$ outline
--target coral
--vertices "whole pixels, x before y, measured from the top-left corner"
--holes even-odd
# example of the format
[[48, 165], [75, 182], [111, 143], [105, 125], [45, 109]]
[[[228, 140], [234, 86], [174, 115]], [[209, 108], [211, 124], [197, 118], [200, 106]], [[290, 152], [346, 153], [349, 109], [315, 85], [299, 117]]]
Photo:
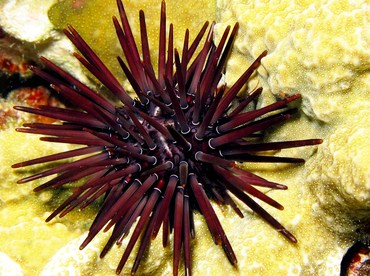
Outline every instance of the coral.
[[[111, 0], [107, 1], [101, 0], [80, 1], [66, 0], [55, 4], [49, 11], [49, 16], [51, 21], [57, 28], [64, 29], [67, 24], [73, 25], [89, 45], [94, 45], [94, 49], [104, 62], [112, 71], [115, 76], [122, 76], [122, 70], [116, 60], [116, 56], [122, 52], [116, 38], [116, 34], [111, 19], [113, 15], [117, 15], [116, 0]], [[167, 3], [167, 11], [168, 15], [167, 22], [174, 24], [174, 46], [179, 49], [182, 49], [181, 41], [183, 41], [185, 30], [189, 28], [190, 34], [190, 40], [192, 41], [205, 20], [213, 21], [215, 17], [215, 13], [216, 5], [214, 0], [210, 1], [205, 0], [197, 1], [184, 1], [170, 0], [165, 2]], [[133, 23], [132, 26], [135, 37], [139, 37], [139, 23], [137, 19], [138, 11], [141, 9], [145, 11], [148, 28], [149, 45], [156, 45], [158, 41], [158, 28], [160, 4], [161, 0], [147, 0], [145, 1], [125, 1], [125, 5], [128, 15], [129, 21]], [[152, 48], [151, 55], [154, 61], [157, 60], [158, 53], [156, 49]], [[125, 83], [126, 88], [129, 83]], [[152, 65], [156, 68], [155, 64]]]
[[360, 110], [338, 129], [328, 137], [325, 142], [320, 148], [316, 156], [310, 160], [306, 168], [307, 180], [310, 185], [313, 194], [316, 196], [319, 208], [315, 208], [317, 212], [326, 212], [320, 215], [327, 225], [339, 232], [345, 232], [349, 233], [355, 228], [360, 227], [359, 222], [366, 223], [370, 223], [370, 148], [368, 145], [368, 138], [370, 135], [370, 115], [369, 108], [365, 110]]
[[[314, 119], [332, 124], [351, 106], [347, 101], [368, 100], [369, 84], [368, 80], [370, 65], [370, 31], [368, 27], [368, 19], [370, 15], [370, 6], [366, 0], [358, 1], [319, 0], [311, 1], [274, 1], [218, 0], [218, 10], [222, 11], [218, 15], [219, 26], [220, 30], [231, 21], [240, 21], [240, 38], [235, 44], [235, 55], [231, 58], [227, 82], [232, 81], [235, 77], [235, 73], [242, 64], [249, 62], [261, 51], [266, 49], [270, 52], [262, 64], [266, 70], [260, 70], [260, 78], [273, 94], [284, 92], [289, 94], [298, 92], [304, 95], [303, 107], [304, 113]], [[364, 82], [364, 86], [357, 85]]]
[[367, 20], [370, 15], [370, 5], [365, 1], [268, 1], [226, 1], [218, 0], [218, 10], [225, 11], [218, 14], [221, 28], [232, 21], [239, 21], [243, 38], [235, 43], [236, 50], [232, 56], [226, 80], [230, 81], [235, 77], [233, 73], [243, 64], [249, 61], [262, 49], [269, 49], [269, 55], [263, 60], [262, 65], [266, 70], [259, 70], [258, 81], [263, 83], [266, 98], [259, 104], [264, 104], [282, 93], [303, 93], [303, 111], [300, 118], [288, 127], [273, 133], [273, 139], [304, 134], [299, 130], [306, 124], [305, 134], [323, 137], [325, 142], [318, 149], [317, 154], [309, 160], [297, 181], [307, 181], [307, 186], [301, 188], [302, 196], [311, 195], [310, 201], [300, 206], [303, 214], [305, 208], [312, 212], [306, 220], [306, 228], [315, 227], [315, 236], [320, 239], [326, 228], [330, 230], [325, 244], [331, 244], [339, 241], [338, 246], [325, 249], [317, 242], [311, 243], [318, 245], [306, 250], [303, 245], [299, 254], [315, 255], [319, 258], [332, 254], [337, 256], [325, 265], [314, 265], [314, 261], [306, 268], [318, 274], [330, 269], [338, 273], [343, 250], [358, 239], [367, 241], [369, 233], [369, 216], [370, 212], [369, 199], [370, 190], [369, 157], [369, 146], [366, 141], [369, 134], [370, 53], [369, 49], [370, 33]]

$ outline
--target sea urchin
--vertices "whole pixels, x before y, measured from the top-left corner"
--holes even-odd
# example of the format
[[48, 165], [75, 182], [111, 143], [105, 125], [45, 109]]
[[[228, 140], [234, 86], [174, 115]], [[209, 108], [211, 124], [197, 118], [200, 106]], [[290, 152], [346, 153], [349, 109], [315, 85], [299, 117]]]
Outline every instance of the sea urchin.
[[[120, 244], [136, 220], [138, 221], [116, 270], [120, 273], [140, 235], [141, 240], [132, 271], [134, 275], [150, 239], [155, 239], [162, 225], [163, 245], [167, 246], [169, 233], [173, 232], [173, 274], [177, 276], [180, 257], [183, 249], [186, 276], [191, 274], [191, 239], [195, 237], [193, 213], [198, 210], [204, 217], [214, 242], [221, 245], [231, 263], [236, 266], [237, 259], [210, 201], [212, 199], [221, 204], [230, 205], [239, 216], [244, 217], [235, 201], [235, 197], [246, 205], [292, 242], [296, 242], [296, 238], [249, 196], [255, 197], [278, 209], [284, 209], [281, 205], [254, 186], [266, 187], [272, 189], [287, 189], [284, 185], [271, 182], [238, 167], [237, 162], [275, 162], [302, 163], [303, 159], [273, 156], [268, 151], [319, 144], [322, 140], [316, 139], [264, 143], [262, 133], [268, 127], [288, 120], [295, 111], [287, 104], [300, 98], [298, 94], [287, 97], [263, 108], [251, 110], [250, 105], [262, 92], [261, 88], [255, 90], [235, 107], [231, 104], [268, 52], [263, 52], [230, 88], [220, 84], [226, 61], [238, 29], [238, 23], [232, 28], [227, 27], [218, 45], [214, 44], [213, 38], [214, 24], [205, 23], [193, 42], [189, 44], [189, 32], [186, 30], [181, 57], [173, 45], [173, 27], [171, 23], [167, 36], [165, 6], [164, 0], [161, 6], [158, 70], [156, 75], [151, 62], [144, 12], [140, 10], [141, 56], [133, 36], [122, 2], [117, 0], [121, 23], [113, 16], [114, 26], [125, 57], [125, 61], [118, 56], [118, 61], [136, 94], [135, 100], [130, 96], [99, 58], [71, 25], [64, 32], [82, 54], [74, 53], [76, 58], [121, 102], [117, 106], [45, 58], [40, 58], [51, 73], [32, 66], [32, 71], [50, 83], [53, 88], [76, 108], [61, 108], [49, 106], [30, 107], [16, 106], [17, 110], [53, 118], [62, 122], [58, 124], [27, 123], [16, 131], [44, 135], [43, 141], [84, 145], [80, 148], [15, 164], [15, 168], [78, 157], [73, 161], [63, 163], [18, 181], [22, 183], [49, 176], [57, 175], [34, 190], [55, 188], [88, 176], [88, 180], [74, 189], [72, 195], [48, 217], [47, 222], [58, 215], [62, 217], [78, 206], [84, 208], [103, 196], [103, 202], [86, 239], [79, 248], [84, 248], [102, 229], [107, 230], [114, 227], [110, 238], [101, 253], [102, 258], [115, 243]], [[203, 46], [199, 46], [208, 28]]]

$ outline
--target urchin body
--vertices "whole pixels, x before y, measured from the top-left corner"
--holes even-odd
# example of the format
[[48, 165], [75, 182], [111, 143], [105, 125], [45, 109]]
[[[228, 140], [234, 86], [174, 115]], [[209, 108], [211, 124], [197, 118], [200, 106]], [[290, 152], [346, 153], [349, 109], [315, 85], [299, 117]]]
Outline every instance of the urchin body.
[[132, 270], [134, 275], [148, 243], [162, 230], [163, 246], [167, 245], [169, 233], [173, 233], [173, 274], [177, 275], [181, 252], [183, 251], [186, 275], [191, 273], [191, 239], [195, 237], [193, 214], [197, 210], [202, 213], [215, 243], [221, 244], [230, 262], [236, 266], [237, 259], [211, 204], [210, 198], [221, 204], [230, 205], [239, 216], [243, 217], [235, 199], [244, 203], [292, 242], [296, 242], [296, 238], [249, 196], [255, 197], [278, 209], [284, 209], [281, 205], [254, 186], [276, 189], [287, 189], [284, 185], [268, 181], [250, 172], [240, 169], [237, 162], [277, 162], [302, 163], [303, 159], [273, 156], [270, 152], [282, 149], [319, 144], [322, 140], [315, 139], [265, 143], [263, 139], [264, 130], [289, 119], [296, 110], [288, 107], [289, 103], [298, 99], [301, 95], [292, 95], [260, 109], [244, 109], [255, 101], [263, 90], [258, 88], [245, 98], [238, 98], [238, 105], [232, 108], [232, 102], [267, 53], [263, 52], [230, 88], [220, 84], [227, 58], [238, 29], [238, 23], [233, 28], [227, 27], [218, 45], [213, 42], [213, 23], [210, 27], [202, 47], [198, 47], [208, 27], [208, 22], [203, 26], [193, 42], [189, 44], [189, 31], [186, 32], [181, 56], [173, 46], [173, 27], [171, 23], [167, 37], [166, 26], [165, 5], [162, 1], [160, 28], [158, 69], [155, 75], [151, 62], [144, 13], [140, 11], [140, 23], [142, 51], [140, 55], [124, 10], [123, 3], [117, 1], [122, 27], [115, 16], [113, 21], [126, 60], [118, 59], [123, 71], [136, 93], [136, 99], [131, 97], [93, 51], [71, 26], [64, 32], [82, 53], [73, 55], [122, 103], [117, 106], [79, 81], [47, 59], [41, 58], [46, 67], [57, 75], [32, 67], [34, 72], [51, 83], [52, 87], [77, 108], [72, 109], [43, 106], [37, 108], [15, 107], [16, 109], [57, 119], [61, 124], [29, 123], [17, 131], [46, 135], [42, 140], [83, 145], [81, 148], [16, 164], [12, 167], [20, 167], [70, 158], [76, 159], [23, 179], [18, 182], [23, 183], [51, 175], [57, 175], [34, 190], [54, 188], [89, 176], [87, 181], [74, 189], [73, 194], [51, 214], [47, 221], [58, 215], [63, 216], [78, 206], [84, 208], [99, 198], [104, 197], [102, 205], [81, 248], [85, 247], [102, 229], [106, 230], [114, 227], [112, 234], [101, 254], [105, 255], [114, 243], [120, 244], [131, 228], [134, 222], [138, 220], [116, 272], [121, 272], [134, 246], [141, 236], [139, 248]]

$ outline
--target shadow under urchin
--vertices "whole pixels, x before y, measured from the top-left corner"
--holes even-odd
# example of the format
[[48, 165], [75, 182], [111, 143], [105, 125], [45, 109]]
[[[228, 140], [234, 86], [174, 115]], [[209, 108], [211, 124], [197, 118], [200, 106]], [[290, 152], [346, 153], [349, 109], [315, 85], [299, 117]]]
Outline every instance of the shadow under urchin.
[[[289, 103], [300, 98], [299, 94], [292, 95], [260, 109], [254, 109], [250, 107], [262, 92], [262, 87], [255, 90], [243, 99], [236, 97], [266, 55], [266, 51], [260, 55], [230, 88], [221, 82], [226, 62], [238, 29], [238, 23], [232, 28], [227, 26], [217, 46], [213, 40], [214, 24], [205, 23], [193, 42], [189, 43], [189, 31], [186, 31], [181, 55], [173, 45], [173, 25], [166, 31], [165, 1], [161, 4], [158, 69], [154, 69], [151, 62], [144, 12], [140, 10], [141, 55], [134, 39], [122, 2], [117, 0], [121, 23], [113, 16], [113, 22], [125, 59], [117, 57], [118, 61], [137, 96], [132, 98], [94, 52], [71, 25], [64, 32], [80, 52], [73, 55], [121, 102], [117, 106], [44, 57], [40, 58], [52, 74], [32, 66], [32, 71], [50, 83], [53, 88], [77, 108], [61, 108], [50, 106], [40, 106], [36, 108], [16, 106], [17, 110], [57, 119], [58, 124], [27, 123], [16, 131], [44, 135], [41, 140], [50, 142], [83, 145], [80, 148], [15, 164], [15, 168], [72, 158], [77, 158], [17, 181], [23, 183], [48, 176], [56, 176], [38, 187], [34, 191], [58, 187], [88, 177], [87, 181], [74, 189], [72, 195], [48, 217], [46, 222], [58, 215], [62, 217], [77, 207], [82, 209], [102, 197], [103, 201], [99, 211], [91, 226], [87, 237], [80, 247], [82, 249], [102, 230], [106, 231], [113, 227], [112, 234], [101, 253], [102, 258], [115, 243], [119, 244], [131, 229], [132, 234], [116, 270], [117, 275], [121, 272], [134, 246], [140, 238], [139, 247], [131, 273], [135, 275], [141, 259], [150, 241], [162, 230], [163, 246], [167, 246], [169, 235], [173, 234], [173, 274], [177, 275], [181, 255], [183, 257], [186, 275], [191, 274], [191, 240], [195, 238], [193, 213], [198, 211], [203, 215], [215, 244], [222, 246], [231, 264], [237, 266], [237, 260], [231, 245], [211, 204], [211, 199], [222, 205], [230, 205], [242, 219], [243, 215], [237, 205], [242, 202], [293, 243], [298, 242], [294, 236], [251, 197], [256, 198], [280, 210], [284, 207], [254, 186], [272, 189], [288, 189], [285, 185], [271, 182], [239, 167], [237, 162], [268, 162], [303, 163], [303, 159], [274, 156], [271, 151], [322, 143], [321, 139], [314, 139], [264, 143], [263, 134], [265, 129], [288, 120], [296, 110], [288, 107]], [[237, 107], [232, 107], [232, 101], [239, 99]], [[135, 230], [130, 228], [137, 219]]]

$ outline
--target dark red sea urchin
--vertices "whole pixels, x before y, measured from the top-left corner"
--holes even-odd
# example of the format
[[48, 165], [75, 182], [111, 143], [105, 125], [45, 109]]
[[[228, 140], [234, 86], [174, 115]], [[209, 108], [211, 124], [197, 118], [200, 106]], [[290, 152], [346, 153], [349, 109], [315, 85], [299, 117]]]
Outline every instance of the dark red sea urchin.
[[318, 144], [322, 141], [318, 139], [263, 143], [262, 132], [269, 127], [288, 120], [295, 110], [287, 108], [288, 103], [299, 99], [301, 95], [292, 95], [260, 109], [245, 111], [246, 107], [261, 94], [262, 89], [256, 89], [235, 108], [231, 107], [232, 102], [267, 53], [263, 52], [243, 74], [233, 86], [219, 85], [225, 66], [226, 61], [238, 29], [237, 23], [232, 30], [227, 27], [218, 45], [213, 44], [213, 23], [198, 54], [194, 55], [208, 27], [206, 22], [193, 42], [189, 45], [189, 31], [185, 35], [181, 59], [177, 50], [173, 48], [173, 25], [166, 36], [165, 2], [161, 7], [158, 69], [157, 78], [151, 63], [144, 12], [140, 10], [140, 23], [142, 55], [138, 52], [122, 2], [117, 0], [122, 27], [115, 16], [114, 24], [126, 61], [118, 57], [118, 61], [136, 93], [137, 97], [133, 99], [76, 31], [73, 27], [69, 26], [65, 33], [82, 54], [74, 53], [75, 57], [122, 103], [117, 106], [79, 81], [47, 59], [40, 58], [53, 75], [34, 67], [30, 69], [50, 83], [52, 87], [78, 109], [72, 109], [43, 106], [36, 108], [18, 106], [14, 109], [60, 120], [60, 124], [27, 123], [16, 131], [45, 135], [40, 140], [83, 145], [84, 147], [15, 164], [14, 168], [78, 157], [75, 161], [60, 164], [18, 181], [22, 183], [53, 175], [57, 176], [38, 187], [34, 191], [58, 187], [88, 176], [88, 181], [74, 189], [73, 194], [47, 218], [47, 222], [58, 215], [63, 216], [78, 206], [84, 208], [99, 198], [104, 197], [100, 210], [91, 226], [88, 236], [80, 248], [84, 248], [102, 229], [106, 230], [114, 226], [112, 234], [100, 256], [105, 255], [115, 242], [119, 244], [138, 218], [137, 224], [115, 272], [120, 273], [139, 237], [142, 237], [131, 274], [135, 273], [150, 239], [154, 239], [162, 225], [163, 245], [167, 246], [169, 233], [173, 231], [173, 274], [177, 276], [182, 247], [184, 252], [185, 274], [191, 274], [191, 239], [195, 237], [193, 215], [197, 209], [203, 215], [215, 243], [221, 244], [230, 262], [236, 266], [237, 259], [209, 199], [214, 199], [217, 203], [231, 206], [239, 216], [244, 217], [234, 200], [235, 196], [292, 242], [296, 242], [296, 238], [249, 196], [255, 197], [278, 209], [284, 209], [281, 205], [253, 186], [259, 186], [274, 189], [286, 189], [286, 186], [268, 181], [252, 173], [239, 168], [237, 162], [277, 162], [302, 163], [302, 159], [273, 156], [267, 151]]

